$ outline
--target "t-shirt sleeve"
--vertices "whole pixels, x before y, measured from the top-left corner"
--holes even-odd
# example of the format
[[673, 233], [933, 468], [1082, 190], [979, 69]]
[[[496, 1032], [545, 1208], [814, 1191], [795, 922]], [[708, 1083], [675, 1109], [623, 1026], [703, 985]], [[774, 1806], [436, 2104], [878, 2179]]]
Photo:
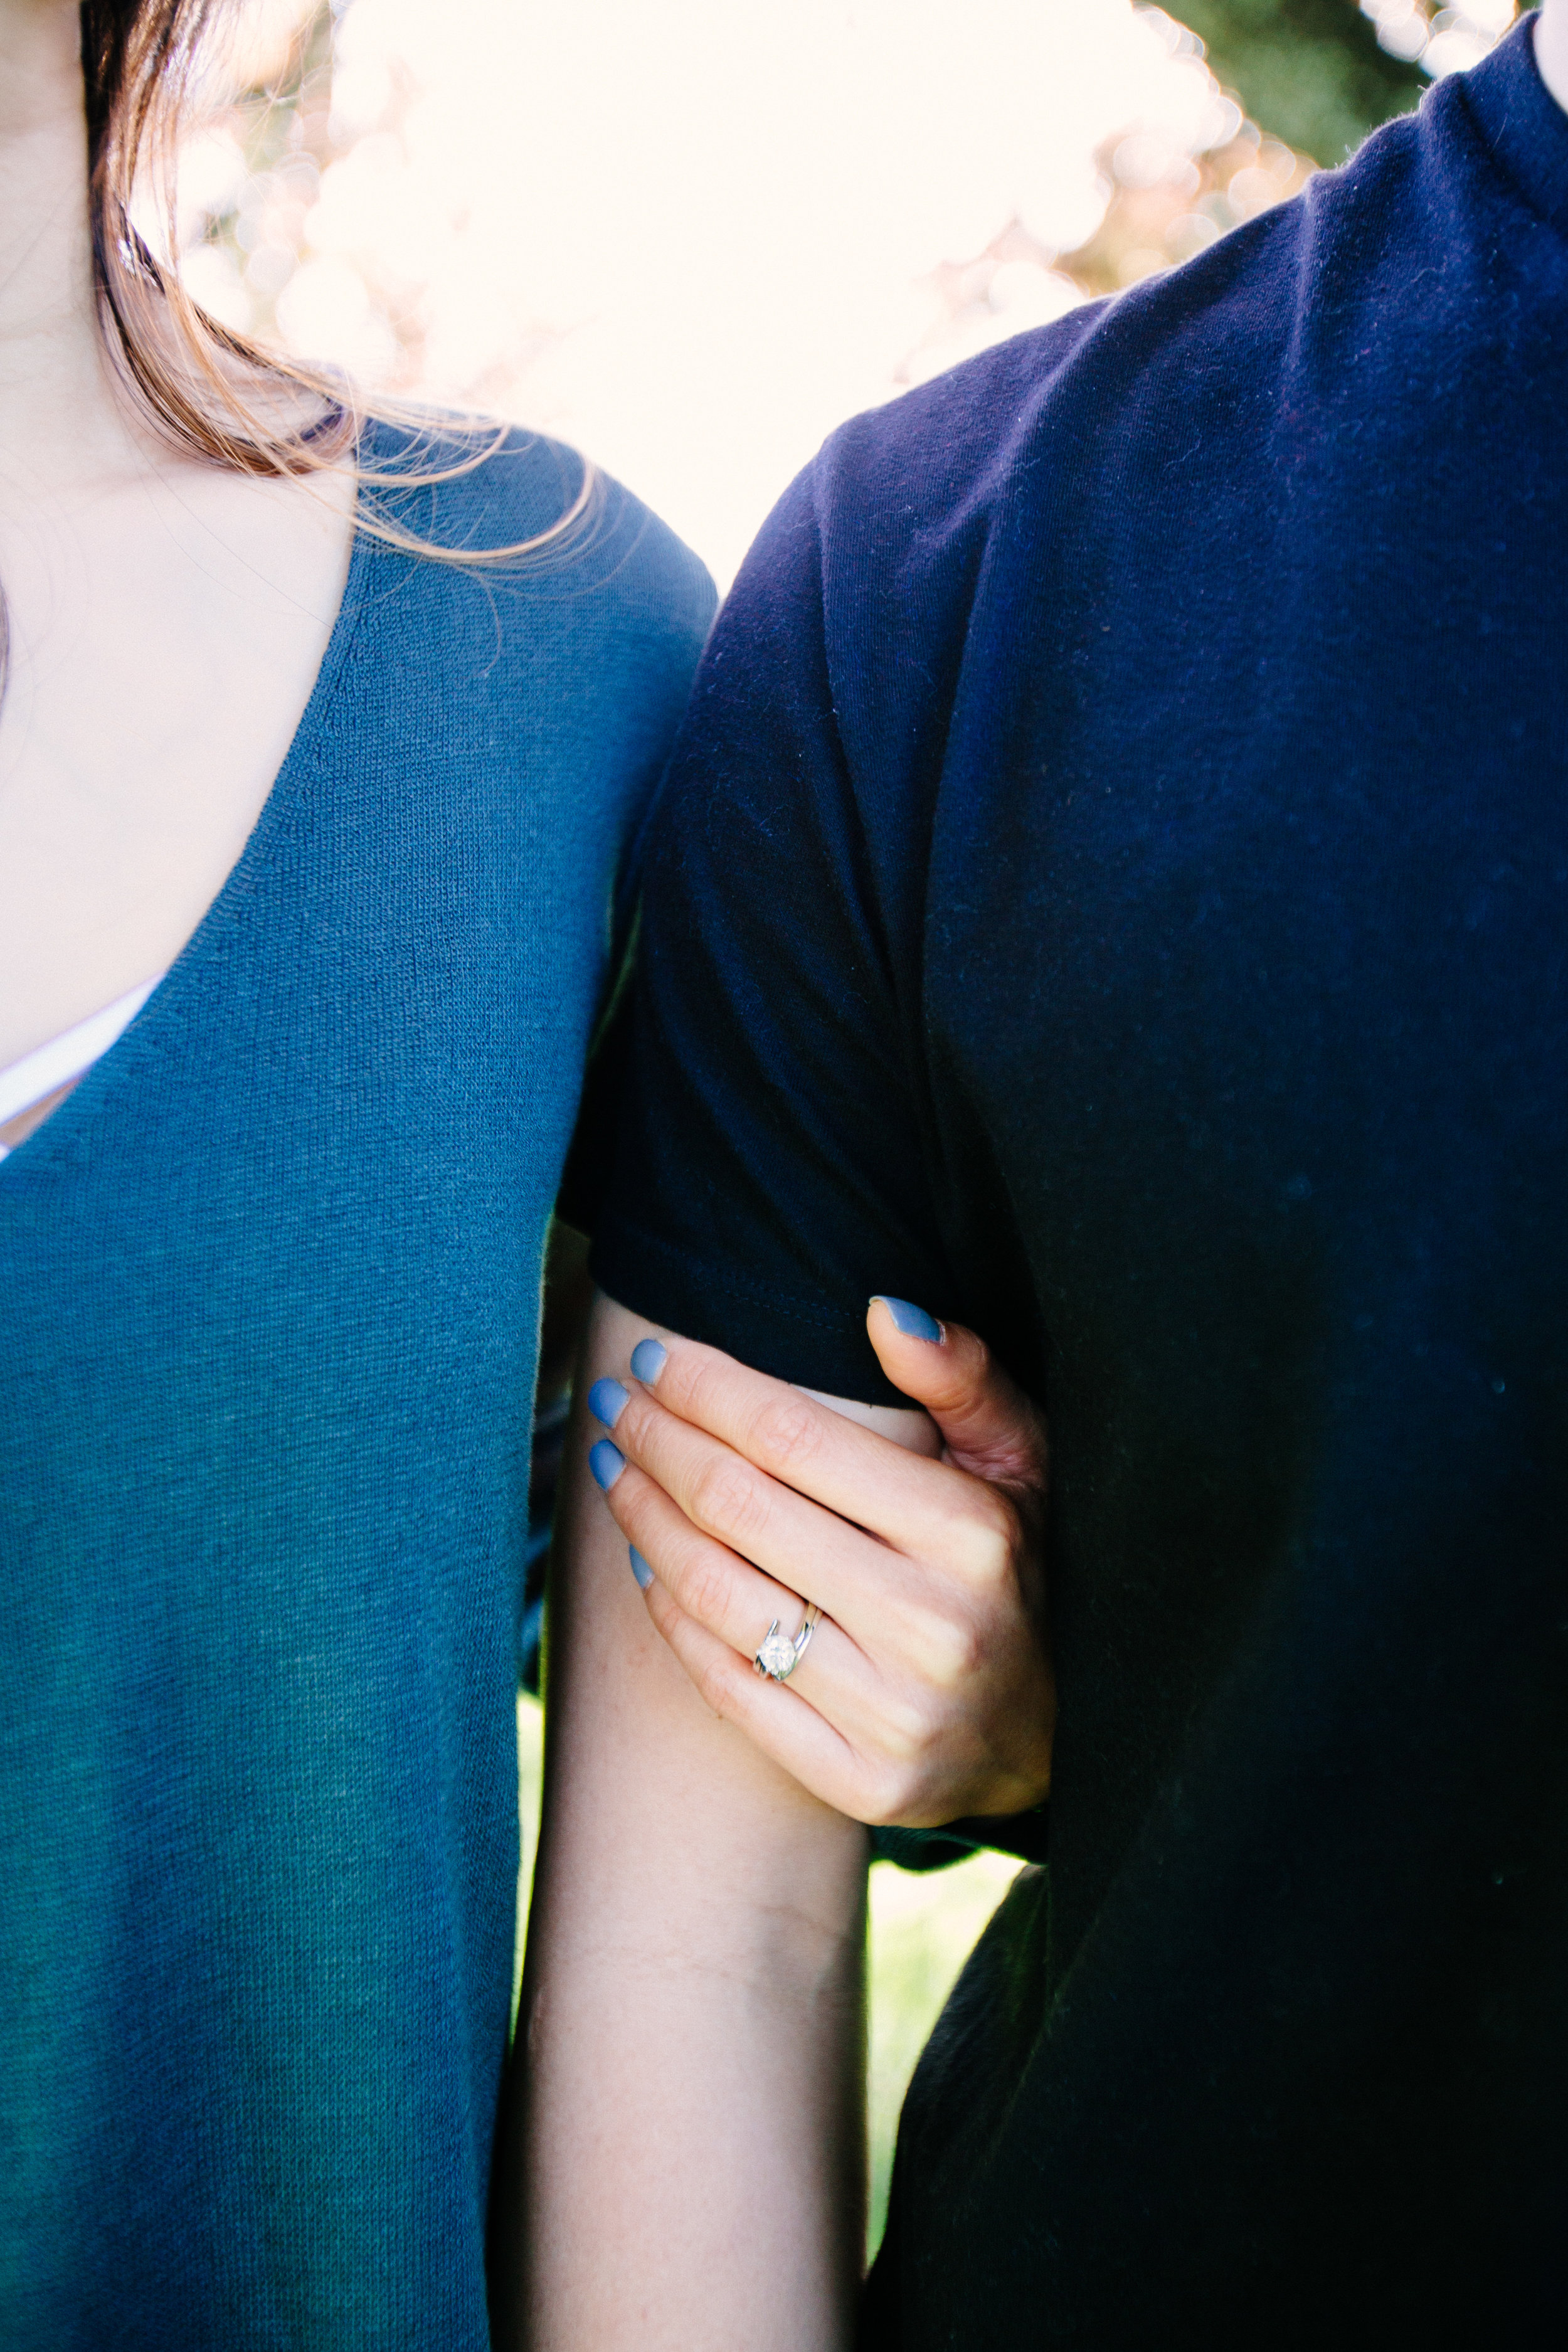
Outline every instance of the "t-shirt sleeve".
[[603, 478], [591, 580], [608, 633], [608, 646], [590, 646], [582, 656], [590, 709], [595, 696], [613, 704], [612, 753], [625, 767], [628, 789], [623, 801], [613, 884], [606, 897], [604, 979], [576, 1124], [558, 1193], [557, 1215], [584, 1234], [595, 1231], [614, 1148], [615, 1118], [628, 1040], [627, 993], [651, 822], [716, 601], [712, 582], [700, 560], [619, 485]]
[[897, 1402], [864, 1335], [865, 1307], [873, 1291], [910, 1297], [938, 1315], [955, 1312], [955, 1286], [937, 1236], [921, 1125], [920, 1025], [909, 1004], [908, 949], [889, 911], [886, 847], [873, 845], [837, 722], [824, 613], [822, 537], [810, 471], [784, 497], [754, 548], [711, 636], [649, 839], [636, 972], [617, 1043], [618, 1123], [593, 1259], [600, 1286], [638, 1314], [718, 1346], [781, 1378], [873, 1402]]
[[[866, 1307], [873, 1291], [912, 1298], [940, 1316], [979, 1320], [944, 1248], [931, 1170], [937, 1156], [928, 1103], [919, 980], [926, 824], [898, 784], [899, 762], [853, 773], [835, 709], [815, 469], [796, 482], [765, 527], [717, 622], [649, 833], [634, 974], [599, 1052], [616, 1108], [605, 1194], [595, 1214], [593, 1269], [601, 1287], [634, 1311], [791, 1381], [868, 1402], [908, 1402], [885, 1379], [865, 1333]], [[1040, 1808], [1014, 1821], [963, 1821], [941, 1831], [877, 1830], [873, 1851], [910, 1869], [942, 1867], [986, 1844], [1030, 1860], [1043, 1856], [1047, 1813]], [[852, 645], [855, 662], [896, 658], [887, 646]]]

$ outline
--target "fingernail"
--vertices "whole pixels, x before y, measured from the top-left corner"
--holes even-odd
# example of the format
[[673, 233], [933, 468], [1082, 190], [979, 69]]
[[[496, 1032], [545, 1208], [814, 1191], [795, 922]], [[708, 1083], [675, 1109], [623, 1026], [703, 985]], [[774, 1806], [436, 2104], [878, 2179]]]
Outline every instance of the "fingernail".
[[942, 1344], [945, 1336], [942, 1325], [926, 1311], [908, 1301], [879, 1294], [874, 1296], [873, 1302], [883, 1304], [899, 1331], [905, 1336], [914, 1337], [931, 1344]]
[[634, 1576], [640, 1589], [646, 1591], [653, 1580], [653, 1571], [644, 1557], [635, 1547], [629, 1547], [630, 1563]]
[[621, 1383], [612, 1378], [601, 1378], [593, 1384], [588, 1393], [589, 1409], [606, 1427], [613, 1429], [629, 1400], [629, 1392]]
[[607, 1492], [614, 1485], [625, 1467], [625, 1457], [609, 1439], [600, 1439], [589, 1449], [588, 1461], [592, 1474], [602, 1490]]
[[650, 1386], [657, 1382], [667, 1360], [668, 1352], [664, 1345], [650, 1336], [638, 1342], [631, 1353], [630, 1367], [633, 1375], [646, 1385]]

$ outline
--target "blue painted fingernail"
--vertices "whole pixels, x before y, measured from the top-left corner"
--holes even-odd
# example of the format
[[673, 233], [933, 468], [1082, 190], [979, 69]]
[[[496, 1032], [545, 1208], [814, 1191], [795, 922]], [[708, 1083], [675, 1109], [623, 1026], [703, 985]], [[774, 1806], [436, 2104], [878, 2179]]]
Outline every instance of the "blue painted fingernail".
[[634, 1576], [640, 1589], [646, 1591], [653, 1580], [653, 1571], [642, 1554], [634, 1546], [629, 1548], [629, 1559]]
[[656, 1383], [667, 1361], [668, 1352], [663, 1344], [650, 1337], [639, 1341], [631, 1353], [630, 1367], [633, 1375], [649, 1387]]
[[588, 1461], [592, 1474], [601, 1489], [607, 1492], [614, 1485], [625, 1467], [625, 1458], [618, 1448], [608, 1439], [600, 1439], [589, 1449]]
[[944, 1335], [941, 1324], [926, 1311], [908, 1301], [879, 1294], [874, 1296], [873, 1303], [883, 1304], [901, 1335], [917, 1338], [932, 1344], [942, 1344]]
[[601, 1378], [593, 1384], [588, 1393], [589, 1409], [606, 1427], [613, 1429], [629, 1400], [629, 1392], [621, 1383], [612, 1378]]

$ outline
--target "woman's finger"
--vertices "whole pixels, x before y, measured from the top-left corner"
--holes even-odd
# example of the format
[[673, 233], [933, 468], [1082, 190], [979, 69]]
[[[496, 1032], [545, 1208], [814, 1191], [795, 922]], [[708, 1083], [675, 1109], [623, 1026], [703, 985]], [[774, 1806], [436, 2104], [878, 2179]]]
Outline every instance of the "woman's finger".
[[[626, 1458], [615, 1440], [600, 1439], [590, 1450], [591, 1465], [616, 1523], [645, 1567], [693, 1620], [735, 1652], [749, 1667], [774, 1620], [787, 1638], [796, 1636], [810, 1599], [824, 1612], [788, 1684], [864, 1755], [900, 1767], [930, 1754], [933, 1718], [957, 1728], [965, 1710], [937, 1700], [973, 1679], [983, 1640], [984, 1612], [973, 1622], [942, 1580], [853, 1529], [844, 1531], [861, 1546], [869, 1570], [892, 1580], [880, 1606], [869, 1605], [863, 1591], [852, 1593], [847, 1624], [828, 1602], [820, 1581], [793, 1583], [769, 1576], [699, 1527], [657, 1478]], [[792, 1496], [789, 1502], [825, 1519], [830, 1516]], [[860, 1640], [857, 1622], [867, 1622], [871, 1638]]]
[[[735, 1653], [690, 1619], [656, 1580], [645, 1594], [654, 1623], [715, 1714], [739, 1726], [754, 1743], [819, 1799], [856, 1821], [930, 1827], [980, 1809], [997, 1783], [983, 1747], [963, 1738], [934, 1749], [928, 1735], [908, 1741], [845, 1736], [797, 1694], [793, 1683], [784, 1687], [758, 1678]], [[1009, 1810], [1020, 1810], [1040, 1793], [1019, 1783], [1016, 1796], [1006, 1783]]]
[[[807, 1604], [796, 1591], [783, 1587], [694, 1527], [656, 1482], [631, 1464], [620, 1470], [598, 1454], [594, 1475], [610, 1479], [605, 1494], [612, 1514], [637, 1557], [681, 1609], [750, 1664], [773, 1622], [792, 1641], [802, 1628]], [[851, 1738], [880, 1724], [887, 1710], [874, 1669], [844, 1629], [824, 1614], [817, 1622], [789, 1685]]]
[[614, 1429], [613, 1446], [657, 1484], [699, 1533], [714, 1539], [785, 1589], [817, 1603], [858, 1639], [862, 1622], [898, 1642], [916, 1631], [903, 1622], [913, 1591], [907, 1564], [889, 1548], [777, 1480], [705, 1432], [663, 1411], [655, 1400], [636, 1390], [610, 1399], [602, 1381], [590, 1395], [591, 1408]]
[[867, 1333], [891, 1383], [922, 1405], [941, 1431], [952, 1463], [959, 1469], [1016, 1492], [1044, 1491], [1048, 1471], [1045, 1416], [992, 1355], [983, 1339], [963, 1326], [941, 1323], [910, 1302], [879, 1296], [869, 1302]]
[[[868, 1529], [897, 1551], [937, 1558], [960, 1573], [973, 1552], [976, 1565], [991, 1566], [996, 1537], [1008, 1535], [1006, 1499], [954, 1469], [866, 1428], [801, 1390], [753, 1371], [715, 1349], [674, 1338], [641, 1342], [633, 1352], [632, 1407], [651, 1393], [673, 1424], [723, 1446], [726, 1459], [773, 1481], [775, 1496], [783, 1490], [817, 1504], [839, 1522]], [[718, 1467], [715, 1456], [696, 1444], [683, 1448], [658, 1421], [639, 1416], [633, 1424], [638, 1457], [668, 1486], [663, 1466], [642, 1449], [658, 1446], [673, 1475], [710, 1481], [721, 1501], [767, 1512], [784, 1525], [787, 1517], [753, 1485]], [[752, 1546], [729, 1524], [712, 1529], [754, 1559]], [[691, 1510], [687, 1493], [671, 1487], [684, 1506]]]
[[821, 1801], [854, 1820], [880, 1819], [892, 1787], [891, 1777], [870, 1761], [791, 1685], [782, 1686], [757, 1676], [742, 1658], [683, 1612], [657, 1580], [645, 1595], [654, 1623], [714, 1714], [736, 1725], [760, 1748]]

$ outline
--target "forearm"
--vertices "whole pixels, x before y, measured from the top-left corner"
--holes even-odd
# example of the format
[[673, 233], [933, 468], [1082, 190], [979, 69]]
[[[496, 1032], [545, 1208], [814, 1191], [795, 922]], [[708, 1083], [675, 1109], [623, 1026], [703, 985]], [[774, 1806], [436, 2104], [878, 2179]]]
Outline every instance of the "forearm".
[[[583, 1466], [586, 1433], [572, 1438], [550, 1635], [545, 1806], [522, 2000], [526, 2108], [519, 2126], [522, 2212], [497, 2211], [498, 2236], [521, 2230], [522, 2340], [539, 2351], [826, 2352], [848, 2341], [863, 2231], [862, 2017], [865, 1832], [820, 1804], [707, 1710], [647, 1620], [619, 1536]], [[587, 1375], [621, 1374], [644, 1325], [601, 1301], [590, 1332]]]

